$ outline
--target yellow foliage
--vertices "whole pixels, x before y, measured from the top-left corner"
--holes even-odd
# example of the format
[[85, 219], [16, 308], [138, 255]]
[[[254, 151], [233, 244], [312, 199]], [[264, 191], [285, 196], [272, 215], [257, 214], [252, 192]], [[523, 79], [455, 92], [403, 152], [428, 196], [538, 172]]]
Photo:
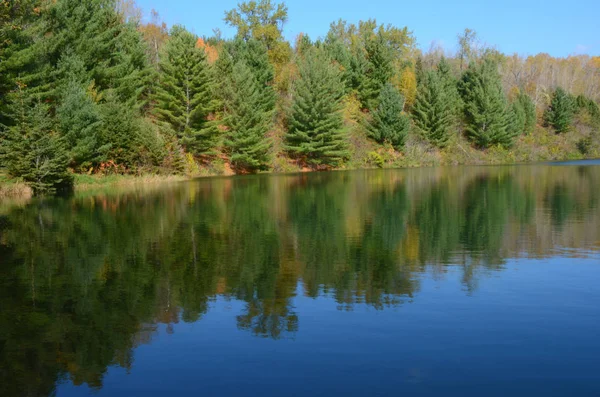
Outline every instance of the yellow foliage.
[[207, 43], [201, 38], [199, 38], [196, 44], [196, 47], [204, 50], [207, 56], [207, 61], [208, 59], [209, 64], [213, 64], [217, 61], [218, 57], [218, 52], [216, 48]]
[[399, 91], [404, 95], [406, 108], [411, 108], [415, 102], [417, 91], [417, 85], [416, 74], [413, 68], [407, 67], [402, 71], [399, 82], [398, 87]]

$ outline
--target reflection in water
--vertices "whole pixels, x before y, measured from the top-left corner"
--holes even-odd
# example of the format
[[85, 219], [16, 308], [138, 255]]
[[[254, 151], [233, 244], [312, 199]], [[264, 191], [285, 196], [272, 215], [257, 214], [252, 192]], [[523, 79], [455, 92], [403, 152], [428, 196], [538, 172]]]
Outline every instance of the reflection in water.
[[507, 258], [543, 258], [557, 255], [583, 255], [599, 251], [600, 233], [600, 167], [501, 166], [497, 167], [374, 171], [213, 179], [177, 185], [157, 191], [41, 201], [3, 211], [0, 222], [0, 395], [49, 395], [62, 379], [100, 389], [108, 366], [133, 367], [133, 348], [151, 342], [159, 324], [166, 324], [169, 333], [177, 322], [201, 322], [216, 297], [244, 302], [244, 310], [233, 314], [238, 328], [263, 338], [288, 338], [302, 332], [302, 314], [296, 312], [292, 299], [298, 294], [314, 298], [331, 297], [343, 311], [362, 303], [381, 310], [415, 300], [423, 278], [443, 278], [449, 267], [460, 268], [466, 293], [474, 292], [487, 273], [501, 270]]

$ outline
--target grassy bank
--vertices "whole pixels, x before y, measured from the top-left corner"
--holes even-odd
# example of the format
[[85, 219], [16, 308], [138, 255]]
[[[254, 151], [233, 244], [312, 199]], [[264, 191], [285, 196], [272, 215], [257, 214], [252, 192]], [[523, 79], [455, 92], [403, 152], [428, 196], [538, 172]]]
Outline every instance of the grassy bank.
[[[102, 191], [108, 189], [120, 187], [144, 185], [159, 184], [182, 181], [190, 178], [189, 177], [172, 175], [168, 176], [152, 175], [132, 176], [134, 175], [88, 175], [74, 174], [74, 189], [76, 193], [85, 192], [93, 193]], [[27, 184], [20, 180], [16, 179], [12, 179], [5, 174], [0, 173], [0, 199], [15, 199], [13, 198], [26, 199], [32, 197], [32, 190]]]

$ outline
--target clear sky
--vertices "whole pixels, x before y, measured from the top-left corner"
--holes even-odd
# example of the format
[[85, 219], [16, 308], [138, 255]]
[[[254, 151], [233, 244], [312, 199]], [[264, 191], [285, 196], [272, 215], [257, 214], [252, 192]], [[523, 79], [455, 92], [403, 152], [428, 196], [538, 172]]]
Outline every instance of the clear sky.
[[[427, 50], [433, 40], [439, 43], [452, 52], [456, 46], [456, 35], [467, 27], [475, 30], [482, 41], [506, 53], [518, 53], [524, 55], [546, 52], [554, 56], [566, 56], [572, 54], [600, 55], [600, 0], [509, 0], [497, 1], [475, 0], [460, 1], [434, 0], [427, 1], [419, 0], [287, 0], [289, 20], [284, 29], [285, 37], [291, 40], [300, 33], [306, 33], [314, 39], [325, 35], [331, 22], [341, 18], [353, 23], [375, 17], [379, 23], [390, 23], [399, 27], [407, 26], [414, 34], [420, 48]], [[136, 0], [147, 16], [151, 9], [156, 9], [168, 25], [181, 24], [199, 35], [212, 35], [213, 28], [220, 28], [225, 37], [231, 37], [234, 31], [223, 23], [224, 11], [237, 7], [238, 0]]]

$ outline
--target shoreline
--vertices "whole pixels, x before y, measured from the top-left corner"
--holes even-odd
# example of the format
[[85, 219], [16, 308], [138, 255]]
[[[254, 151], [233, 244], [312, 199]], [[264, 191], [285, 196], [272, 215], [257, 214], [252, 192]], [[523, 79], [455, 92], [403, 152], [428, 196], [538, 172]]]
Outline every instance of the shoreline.
[[[273, 169], [259, 174], [266, 175], [279, 175], [305, 173], [320, 172], [397, 169], [409, 169], [439, 167], [523, 165], [550, 162], [592, 160], [600, 159], [597, 155], [576, 157], [569, 153], [564, 153], [564, 155], [551, 158], [535, 158], [528, 161], [518, 161], [521, 159], [514, 159], [514, 161], [500, 161], [496, 158], [474, 159], [465, 162], [431, 161], [414, 162], [406, 156], [402, 156], [404, 161], [387, 164], [381, 167], [364, 165], [356, 167], [348, 166], [322, 171], [297, 167], [280, 170]], [[74, 174], [74, 194], [88, 193], [86, 194], [102, 193], [107, 189], [114, 188], [148, 186], [188, 181], [203, 178], [239, 176], [226, 172], [209, 173], [205, 172], [200, 174], [188, 175], [90, 175]], [[33, 198], [32, 190], [26, 183], [13, 180], [5, 176], [0, 181], [0, 202], [28, 200]]]

